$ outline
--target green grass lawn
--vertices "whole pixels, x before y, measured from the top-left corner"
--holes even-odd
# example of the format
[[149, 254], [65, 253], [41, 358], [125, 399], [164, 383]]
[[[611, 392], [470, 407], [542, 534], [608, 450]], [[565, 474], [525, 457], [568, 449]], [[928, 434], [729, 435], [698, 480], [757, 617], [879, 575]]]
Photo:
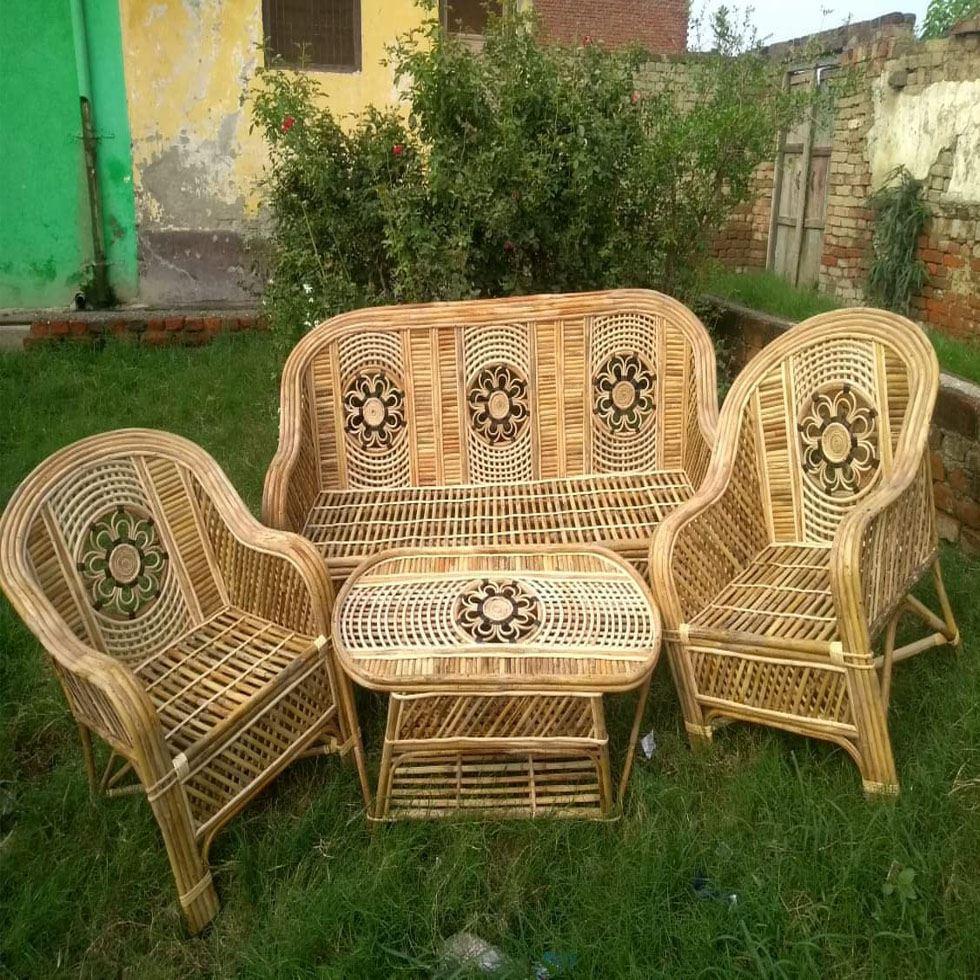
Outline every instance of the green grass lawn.
[[[711, 271], [705, 286], [705, 292], [731, 300], [742, 305], [793, 321], [799, 321], [844, 305], [832, 297], [813, 289], [801, 289], [794, 287], [777, 275], [767, 271], [736, 273], [717, 267]], [[980, 384], [980, 344], [955, 340], [935, 330], [928, 330], [942, 369]]]
[[[623, 819], [604, 825], [560, 821], [404, 824], [372, 830], [363, 818], [354, 772], [332, 759], [299, 762], [220, 836], [211, 854], [222, 911], [205, 936], [188, 940], [183, 931], [165, 855], [147, 805], [140, 798], [89, 801], [73, 724], [37, 643], [0, 599], [0, 974], [14, 976], [292, 976], [315, 971], [326, 977], [429, 977], [444, 939], [465, 928], [501, 947], [519, 977], [548, 949], [578, 957], [572, 977], [975, 976], [980, 957], [980, 567], [951, 550], [944, 555], [947, 582], [966, 642], [960, 655], [942, 649], [898, 667], [890, 716], [903, 794], [895, 801], [865, 802], [856, 768], [841, 749], [742, 724], [726, 729], [705, 754], [689, 751], [665, 661], [660, 663], [645, 727], [656, 730], [657, 753], [637, 766]], [[263, 335], [229, 337], [201, 350], [156, 351], [121, 347], [98, 352], [59, 350], [0, 356], [0, 504], [34, 464], [73, 439], [114, 426], [145, 425], [167, 428], [196, 440], [214, 455], [256, 510], [264, 469], [274, 450], [281, 352]], [[367, 695], [359, 702], [370, 753], [376, 762], [382, 716], [380, 699]], [[701, 899], [691, 883], [701, 873], [738, 903]], [[630, 704], [613, 711], [613, 736], [621, 747]]]

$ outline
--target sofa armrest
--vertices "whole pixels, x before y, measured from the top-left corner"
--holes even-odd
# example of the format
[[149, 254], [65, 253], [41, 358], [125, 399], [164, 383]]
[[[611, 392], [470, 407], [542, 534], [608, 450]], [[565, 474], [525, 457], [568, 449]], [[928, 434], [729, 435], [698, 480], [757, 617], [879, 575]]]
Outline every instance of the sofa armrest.
[[304, 365], [289, 361], [282, 378], [279, 436], [279, 445], [265, 476], [262, 504], [262, 520], [268, 527], [301, 532], [320, 487], [318, 449], [312, 417], [312, 400], [307, 390], [307, 373]]

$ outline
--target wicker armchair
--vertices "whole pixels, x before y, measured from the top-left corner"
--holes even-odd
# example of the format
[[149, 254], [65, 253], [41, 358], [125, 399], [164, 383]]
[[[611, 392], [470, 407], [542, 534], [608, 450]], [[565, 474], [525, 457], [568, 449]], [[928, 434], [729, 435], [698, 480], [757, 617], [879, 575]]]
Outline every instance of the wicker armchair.
[[[306, 751], [353, 752], [368, 801], [359, 733], [347, 682], [334, 668], [326, 643], [333, 595], [330, 581], [312, 546], [297, 536], [264, 528], [251, 516], [216, 463], [196, 445], [162, 432], [133, 429], [97, 435], [64, 448], [39, 466], [18, 488], [0, 520], [0, 583], [13, 605], [47, 651], [81, 733], [85, 765], [92, 790], [112, 795], [144, 790], [162, 832], [186, 920], [192, 933], [203, 929], [219, 906], [206, 859], [217, 830], [289, 763]], [[102, 777], [96, 775], [91, 733], [101, 736], [111, 749]]]
[[[938, 386], [938, 363], [929, 341], [911, 321], [879, 310], [849, 309], [813, 317], [774, 342], [752, 361], [732, 387], [721, 414], [715, 454], [700, 492], [663, 522], [651, 547], [651, 575], [665, 622], [668, 647], [691, 740], [709, 738], [720, 722], [736, 719], [759, 722], [839, 743], [856, 760], [867, 792], [897, 792], [898, 786], [886, 717], [893, 663], [934, 646], [960, 641], [941, 577], [927, 448], [928, 428]], [[905, 611], [917, 614], [931, 631], [925, 638], [895, 649], [896, 625]], [[943, 616], [939, 617], [909, 593], [911, 587], [931, 566]]]

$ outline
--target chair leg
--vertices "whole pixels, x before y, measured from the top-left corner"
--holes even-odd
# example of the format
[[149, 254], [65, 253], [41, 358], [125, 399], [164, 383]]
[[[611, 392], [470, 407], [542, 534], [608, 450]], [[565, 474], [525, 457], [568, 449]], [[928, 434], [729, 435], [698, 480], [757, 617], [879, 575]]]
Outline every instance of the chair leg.
[[96, 773], [91, 733], [84, 724], [77, 722], [78, 726], [86, 775], [89, 786], [90, 796], [94, 799], [99, 793], [98, 778]]
[[159, 825], [170, 862], [180, 904], [190, 934], [197, 934], [209, 924], [218, 912], [219, 904], [202, 844], [197, 840], [193, 821], [183, 788], [173, 777], [164, 777], [165, 786], [148, 789], [147, 798]]
[[961, 648], [962, 641], [942, 578], [940, 562], [938, 557], [934, 560], [932, 568], [936, 593], [939, 600], [944, 620], [951, 638], [950, 643], [958, 652]]
[[362, 794], [367, 812], [370, 813], [372, 808], [372, 795], [367, 774], [365, 752], [350, 679], [341, 671], [337, 670], [337, 690], [341, 721], [344, 737], [351, 740], [353, 760], [356, 767]]
[[681, 707], [686, 732], [692, 748], [702, 748], [711, 744], [714, 727], [705, 720], [704, 714], [693, 693], [694, 687], [688, 675], [685, 657], [686, 653], [684, 645], [680, 641], [672, 640], [665, 643], [668, 656], [668, 662]]
[[877, 672], [873, 669], [851, 667], [848, 671], [848, 685], [850, 694], [852, 714], [858, 735], [857, 749], [861, 760], [859, 764], [865, 793], [869, 795], [898, 795], [899, 784], [893, 756], [884, 702]]

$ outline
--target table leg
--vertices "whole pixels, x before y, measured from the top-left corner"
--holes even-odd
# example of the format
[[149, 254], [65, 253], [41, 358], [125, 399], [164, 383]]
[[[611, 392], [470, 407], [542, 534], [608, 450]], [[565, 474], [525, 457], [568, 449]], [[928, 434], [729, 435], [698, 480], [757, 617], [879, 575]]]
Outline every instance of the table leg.
[[619, 804], [621, 808], [624, 803], [625, 793], [634, 760], [641, 725], [651, 683], [652, 674], [647, 677], [639, 691], [636, 709], [625, 760], [619, 786]]

